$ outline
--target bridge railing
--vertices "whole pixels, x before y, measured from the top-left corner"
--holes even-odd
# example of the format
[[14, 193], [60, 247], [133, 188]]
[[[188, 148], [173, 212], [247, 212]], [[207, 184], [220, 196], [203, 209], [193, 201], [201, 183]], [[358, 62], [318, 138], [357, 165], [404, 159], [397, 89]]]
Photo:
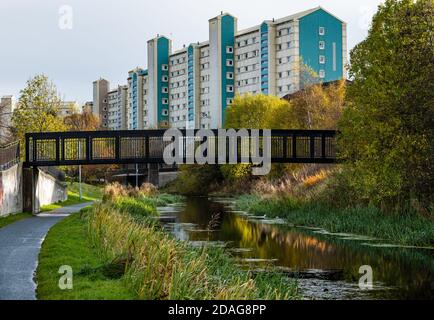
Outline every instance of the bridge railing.
[[[104, 131], [82, 132], [40, 133], [26, 134], [26, 166], [49, 166], [72, 165], [101, 164], [164, 163], [164, 148], [172, 142], [163, 140], [165, 130], [145, 130], [141, 131]], [[271, 130], [271, 162], [276, 163], [333, 163], [336, 159], [336, 132], [327, 130]], [[183, 135], [179, 141], [180, 153], [184, 160], [194, 153], [205, 139], [196, 137], [196, 131], [189, 137], [189, 131], [181, 130]], [[238, 152], [238, 163], [243, 162], [242, 155], [249, 155], [253, 146], [253, 140], [238, 137], [234, 146]], [[213, 150], [216, 158], [223, 152], [219, 147], [218, 130], [212, 130], [216, 138], [210, 138], [208, 145], [208, 150]], [[258, 149], [263, 151], [264, 143], [264, 138], [260, 136]], [[226, 155], [229, 159], [229, 140], [226, 139]]]
[[20, 159], [20, 146], [19, 141], [16, 141], [3, 146], [0, 146], [0, 171], [6, 170], [18, 163], [19, 163]]

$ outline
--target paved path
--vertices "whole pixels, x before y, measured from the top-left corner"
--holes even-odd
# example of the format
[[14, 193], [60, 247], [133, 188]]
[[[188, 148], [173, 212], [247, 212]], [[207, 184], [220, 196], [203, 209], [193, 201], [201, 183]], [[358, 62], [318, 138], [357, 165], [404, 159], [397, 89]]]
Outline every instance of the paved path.
[[55, 224], [71, 213], [77, 212], [92, 203], [81, 204], [57, 209], [49, 213], [43, 214], [18, 221], [0, 229], [0, 300], [35, 300], [36, 298], [34, 276], [38, 262], [38, 257], [41, 245], [49, 229]]

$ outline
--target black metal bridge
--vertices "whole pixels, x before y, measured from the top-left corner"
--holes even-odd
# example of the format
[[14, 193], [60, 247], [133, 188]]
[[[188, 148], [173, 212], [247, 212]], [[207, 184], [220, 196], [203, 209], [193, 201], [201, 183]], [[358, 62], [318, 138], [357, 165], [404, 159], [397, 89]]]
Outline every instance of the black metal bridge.
[[[164, 148], [172, 142], [163, 140], [165, 130], [145, 130], [141, 131], [104, 131], [82, 132], [38, 133], [26, 134], [26, 157], [25, 166], [58, 166], [104, 164], [158, 164], [165, 163], [163, 155]], [[271, 163], [336, 163], [336, 131], [322, 130], [271, 130]], [[194, 148], [198, 147], [204, 140], [195, 136], [198, 130], [194, 130], [194, 135], [188, 130], [181, 130], [183, 141], [195, 141]], [[235, 141], [236, 149], [241, 155], [246, 147], [245, 140], [239, 137]], [[185, 161], [187, 157], [187, 143], [182, 143], [181, 153]], [[219, 143], [212, 143], [216, 157], [223, 151], [218, 148]], [[218, 130], [212, 130], [215, 135], [214, 139], [218, 139]]]

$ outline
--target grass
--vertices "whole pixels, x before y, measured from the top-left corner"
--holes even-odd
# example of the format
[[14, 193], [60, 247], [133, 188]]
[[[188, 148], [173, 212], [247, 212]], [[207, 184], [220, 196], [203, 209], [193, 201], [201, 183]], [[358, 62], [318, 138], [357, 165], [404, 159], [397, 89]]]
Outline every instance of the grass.
[[88, 202], [96, 201], [102, 198], [102, 188], [100, 187], [82, 183], [82, 198], [80, 201], [79, 190], [79, 184], [74, 182], [67, 184], [68, 192], [68, 197], [66, 201], [56, 203], [44, 206], [41, 209], [42, 212], [47, 212], [67, 206]]
[[[115, 204], [108, 202], [95, 205], [89, 217], [89, 234], [93, 245], [107, 263], [121, 262], [122, 267], [116, 268], [125, 270], [124, 278], [127, 285], [136, 294], [139, 299], [154, 300], [166, 299], [171, 300], [221, 299], [226, 300], [289, 299], [298, 297], [296, 283], [278, 275], [262, 275], [256, 278], [234, 266], [234, 261], [220, 249], [193, 249], [185, 243], [176, 240], [154, 225], [138, 221], [122, 210]], [[131, 200], [125, 208], [130, 208], [133, 202], [142, 200]], [[143, 211], [144, 215], [152, 215], [154, 211]]]
[[30, 213], [17, 213], [19, 214], [15, 214], [4, 217], [0, 217], [0, 228], [2, 228], [10, 224], [20, 220], [28, 218], [32, 216]]
[[[38, 289], [37, 294], [39, 299], [125, 299], [168, 300], [211, 299], [294, 299], [299, 297], [296, 283], [276, 274], [259, 275], [255, 276], [236, 267], [233, 260], [221, 249], [195, 249], [182, 242], [176, 240], [151, 221], [151, 217], [156, 215], [156, 205], [166, 205], [171, 202], [179, 202], [179, 197], [168, 195], [146, 195], [138, 191], [116, 191], [117, 187], [110, 190], [111, 197], [104, 197], [104, 201], [66, 219], [52, 229], [43, 244], [37, 272]], [[63, 265], [70, 265], [74, 271], [74, 290], [64, 292], [56, 287], [59, 279], [58, 268]], [[130, 192], [137, 196], [125, 196]]]
[[293, 224], [306, 226], [323, 228], [330, 232], [341, 232], [369, 236], [385, 240], [395, 244], [421, 246], [430, 246], [434, 245], [434, 225], [433, 221], [421, 217], [415, 214], [386, 214], [374, 207], [358, 207], [343, 209], [335, 209], [322, 204], [310, 201], [304, 202], [290, 197], [277, 197], [266, 199], [262, 199], [258, 196], [249, 195], [239, 197], [236, 202], [236, 209], [243, 210], [255, 215], [265, 215], [268, 217], [278, 217], [283, 218]]
[[[125, 287], [122, 279], [113, 279], [104, 273], [103, 262], [95, 250], [91, 247], [87, 232], [87, 220], [80, 214], [73, 214], [53, 227], [48, 234], [43, 244], [39, 257], [39, 261], [37, 271], [37, 295], [38, 299], [47, 300], [95, 300], [102, 299], [107, 300], [114, 299], [118, 300], [125, 299], [134, 299], [135, 295]], [[58, 273], [59, 268], [64, 265], [68, 265], [72, 267], [73, 271], [73, 290], [60, 290], [58, 284], [61, 274]]]

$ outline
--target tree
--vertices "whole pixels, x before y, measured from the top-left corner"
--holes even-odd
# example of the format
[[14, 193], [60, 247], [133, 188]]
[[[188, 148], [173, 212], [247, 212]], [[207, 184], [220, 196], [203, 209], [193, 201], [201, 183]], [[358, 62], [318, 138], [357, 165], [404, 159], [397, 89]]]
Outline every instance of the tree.
[[303, 129], [337, 129], [337, 124], [340, 119], [345, 106], [346, 80], [342, 80], [335, 83], [326, 84], [318, 83], [307, 86], [302, 90], [296, 93], [292, 96], [290, 101], [292, 106], [294, 121], [298, 124], [298, 128]]
[[349, 185], [353, 188], [355, 195], [364, 201], [389, 208], [404, 204], [416, 198], [428, 207], [432, 201], [434, 182], [434, 147], [433, 143], [434, 113], [434, 0], [386, 0], [375, 15], [367, 38], [352, 50], [350, 75], [355, 81], [348, 89], [348, 98], [351, 104], [345, 111], [339, 126], [342, 134], [339, 142], [342, 158], [347, 161], [346, 171]]
[[295, 123], [291, 114], [292, 108], [290, 104], [286, 101], [274, 96], [245, 94], [245, 95], [235, 97], [234, 101], [226, 110], [226, 115], [225, 128], [267, 129], [290, 129], [299, 125]]
[[64, 123], [67, 128], [71, 131], [97, 131], [100, 127], [100, 120], [96, 115], [88, 111], [81, 113], [74, 113], [64, 118]]
[[12, 123], [14, 128], [14, 132], [18, 139], [22, 142], [22, 146], [25, 146], [24, 142], [26, 133], [65, 131], [65, 127], [61, 118], [57, 114], [60, 107], [61, 103], [56, 87], [45, 75], [37, 75], [27, 81], [27, 86], [20, 91], [20, 96], [15, 110], [12, 116]]

